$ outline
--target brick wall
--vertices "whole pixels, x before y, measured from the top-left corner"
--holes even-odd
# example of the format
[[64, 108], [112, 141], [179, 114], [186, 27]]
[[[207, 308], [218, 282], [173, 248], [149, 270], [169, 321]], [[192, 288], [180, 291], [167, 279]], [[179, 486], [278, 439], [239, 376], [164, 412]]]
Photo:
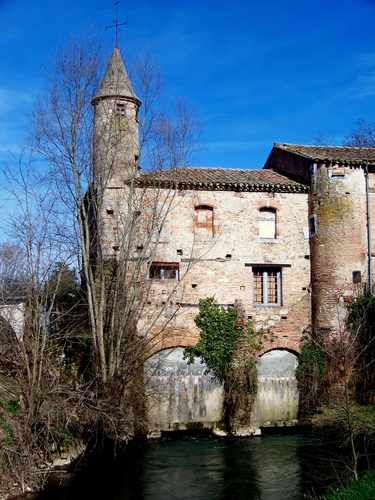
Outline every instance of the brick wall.
[[[168, 211], [158, 244], [152, 243], [149, 250], [150, 260], [160, 263], [179, 263], [180, 282], [153, 280], [148, 281], [148, 298], [139, 326], [140, 334], [147, 332], [150, 348], [154, 351], [173, 346], [194, 344], [198, 339], [198, 332], [195, 326], [194, 319], [198, 313], [199, 298], [214, 297], [217, 304], [228, 305], [240, 300], [244, 306], [247, 317], [254, 322], [256, 329], [263, 328], [270, 331], [269, 340], [279, 346], [298, 345], [301, 337], [311, 323], [310, 298], [310, 262], [308, 232], [308, 195], [299, 193], [267, 193], [220, 191], [192, 191], [162, 192], [171, 201], [163, 209]], [[252, 270], [254, 265], [280, 266], [282, 277], [282, 298], [280, 306], [254, 306]], [[259, 237], [259, 208], [270, 207], [276, 209], [277, 238], [273, 239], [263, 239]], [[212, 206], [213, 233], [202, 238], [195, 207]], [[126, 193], [114, 189], [110, 195], [114, 213], [106, 218], [114, 220], [113, 225], [120, 231], [116, 211], [121, 211], [121, 201]], [[111, 252], [111, 221], [107, 219], [105, 235], [109, 253]], [[144, 227], [151, 216], [144, 202], [140, 219], [144, 218]], [[149, 210], [155, 205], [152, 190], [143, 198], [150, 201]], [[149, 328], [157, 313], [161, 315], [151, 332]], [[162, 206], [162, 197], [159, 193], [158, 203]], [[138, 251], [134, 245], [134, 259]]]

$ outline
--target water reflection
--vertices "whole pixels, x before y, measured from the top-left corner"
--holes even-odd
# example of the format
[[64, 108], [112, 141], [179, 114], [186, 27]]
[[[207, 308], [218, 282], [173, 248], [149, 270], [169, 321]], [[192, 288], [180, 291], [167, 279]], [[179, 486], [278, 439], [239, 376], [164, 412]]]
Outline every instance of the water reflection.
[[[92, 462], [89, 466], [74, 474], [68, 486], [58, 489], [52, 486], [50, 491], [37, 495], [27, 495], [27, 499], [60, 500], [90, 498], [103, 498], [107, 500], [174, 499], [180, 500], [189, 499], [222, 500], [226, 499], [297, 500], [310, 497], [310, 491], [320, 495], [340, 474], [336, 463], [330, 480], [327, 462], [327, 448], [321, 440], [300, 435], [275, 435], [242, 439], [216, 439], [212, 437], [184, 437], [177, 439], [167, 438], [157, 441], [130, 445], [113, 460], [112, 453]], [[320, 480], [323, 469], [327, 484]]]

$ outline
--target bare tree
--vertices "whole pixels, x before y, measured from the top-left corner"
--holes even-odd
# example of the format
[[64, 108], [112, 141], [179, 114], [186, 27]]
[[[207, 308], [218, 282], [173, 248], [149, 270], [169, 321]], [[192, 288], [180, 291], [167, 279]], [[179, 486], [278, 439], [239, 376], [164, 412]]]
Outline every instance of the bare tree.
[[364, 148], [369, 148], [375, 146], [375, 123], [368, 122], [363, 118], [359, 118], [355, 124], [355, 128], [345, 137], [344, 146], [350, 146]]
[[[0, 330], [0, 369], [3, 377], [0, 386], [0, 401], [1, 429], [8, 429], [7, 439], [0, 444], [0, 459], [4, 465], [4, 486], [7, 479], [21, 491], [40, 487], [46, 477], [38, 468], [53, 461], [54, 451], [58, 453], [72, 435], [75, 424], [69, 417], [78, 405], [77, 398], [72, 399], [68, 409], [66, 399], [71, 392], [64, 360], [67, 332], [54, 327], [58, 298], [64, 288], [73, 292], [73, 287], [67, 284], [66, 271], [74, 256], [66, 246], [56, 244], [56, 234], [62, 230], [58, 228], [59, 219], [54, 216], [53, 198], [54, 193], [47, 185], [39, 186], [31, 157], [22, 155], [17, 165], [13, 164], [5, 172], [9, 193], [14, 201], [10, 204], [12, 209], [5, 221], [5, 228], [11, 240], [1, 245], [2, 262], [0, 280], [2, 291], [0, 306], [1, 325]], [[64, 259], [66, 264], [56, 267], [55, 263]], [[74, 307], [72, 303], [76, 298], [72, 296], [69, 315]]]
[[[140, 361], [161, 335], [170, 318], [163, 314], [164, 306], [150, 313], [144, 311], [150, 294], [149, 272], [160, 251], [157, 244], [163, 236], [174, 201], [178, 177], [174, 177], [168, 185], [141, 186], [138, 169], [141, 163], [148, 170], [161, 170], [181, 164], [187, 165], [196, 145], [200, 130], [197, 112], [178, 99], [175, 107], [176, 115], [170, 119], [162, 107], [161, 91], [164, 85], [159, 72], [146, 56], [142, 56], [133, 69], [135, 87], [139, 89], [139, 99], [133, 90], [125, 70], [121, 68], [120, 73], [112, 72], [113, 64], [119, 64], [119, 53], [117, 47], [99, 88], [97, 49], [93, 52], [91, 41], [72, 39], [67, 47], [58, 51], [55, 64], [46, 75], [47, 86], [33, 113], [32, 133], [36, 150], [48, 163], [45, 179], [53, 179], [55, 184], [55, 214], [62, 214], [71, 225], [60, 237], [68, 237], [71, 248], [79, 249], [82, 261], [82, 272], [87, 301], [92, 347], [98, 394], [102, 398], [121, 397], [121, 404], [111, 405], [121, 407], [123, 427], [109, 416], [105, 425], [110, 426], [116, 436], [132, 431], [126, 427], [135, 418], [131, 408], [131, 394], [143, 392], [134, 390], [134, 383], [142, 384]], [[169, 285], [165, 304], [169, 303], [181, 281]], [[95, 117], [94, 124], [91, 102], [94, 96]], [[124, 83], [130, 95], [122, 96]], [[143, 104], [138, 112], [141, 98]]]
[[[324, 412], [314, 418], [316, 424], [328, 429], [332, 426], [334, 430], [340, 437], [342, 442], [350, 451], [350, 461], [347, 465], [356, 481], [359, 476], [359, 467], [362, 450], [361, 442], [366, 434], [372, 435], [372, 425], [365, 415], [373, 412], [362, 403], [372, 403], [372, 393], [374, 374], [373, 364], [374, 338], [372, 334], [374, 310], [374, 297], [359, 289], [357, 295], [353, 296], [351, 301], [346, 304], [342, 300], [338, 305], [338, 329], [332, 337], [319, 342], [315, 341], [315, 346], [324, 357], [326, 361], [326, 365], [322, 374], [326, 384], [325, 399], [328, 410], [327, 414]], [[310, 353], [309, 359], [306, 358], [307, 364], [311, 366], [317, 362], [317, 351]]]
[[323, 146], [332, 145], [333, 141], [333, 137], [327, 134], [326, 132], [320, 131], [314, 139], [314, 144], [318, 146]]

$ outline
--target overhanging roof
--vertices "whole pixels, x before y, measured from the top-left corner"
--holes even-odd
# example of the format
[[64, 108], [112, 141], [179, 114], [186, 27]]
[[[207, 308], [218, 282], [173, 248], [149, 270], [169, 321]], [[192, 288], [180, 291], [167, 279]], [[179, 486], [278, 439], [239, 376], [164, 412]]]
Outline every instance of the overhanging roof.
[[155, 187], [154, 186], [180, 189], [230, 191], [297, 192], [308, 192], [308, 187], [285, 176], [270, 170], [262, 170], [219, 168], [195, 167], [177, 167], [169, 169], [151, 172], [142, 173], [137, 180], [139, 186], [148, 187], [146, 186]]
[[375, 163], [375, 148], [364, 148], [344, 146], [317, 146], [280, 143], [275, 142], [274, 148], [289, 152], [316, 162], [353, 165], [363, 165], [367, 163]]

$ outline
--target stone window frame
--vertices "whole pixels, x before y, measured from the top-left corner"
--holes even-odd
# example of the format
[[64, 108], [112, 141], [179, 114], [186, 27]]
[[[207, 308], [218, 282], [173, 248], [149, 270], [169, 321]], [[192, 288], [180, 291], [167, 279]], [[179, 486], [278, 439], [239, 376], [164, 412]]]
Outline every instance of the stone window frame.
[[281, 306], [282, 302], [282, 290], [281, 286], [282, 278], [281, 268], [255, 267], [252, 272], [253, 280], [253, 306]]
[[[252, 303], [254, 307], [281, 307], [283, 304], [283, 268], [290, 268], [292, 264], [287, 264], [253, 263], [246, 263], [244, 267], [251, 267], [252, 291]], [[273, 291], [268, 287], [273, 284]], [[272, 281], [268, 280], [272, 277]], [[275, 300], [271, 300], [273, 296]], [[257, 300], [257, 294], [259, 298]]]
[[[278, 211], [276, 207], [270, 206], [262, 206], [257, 210], [259, 211], [258, 234], [260, 239], [265, 240], [277, 240], [277, 227]], [[274, 234], [271, 237], [270, 234]]]

